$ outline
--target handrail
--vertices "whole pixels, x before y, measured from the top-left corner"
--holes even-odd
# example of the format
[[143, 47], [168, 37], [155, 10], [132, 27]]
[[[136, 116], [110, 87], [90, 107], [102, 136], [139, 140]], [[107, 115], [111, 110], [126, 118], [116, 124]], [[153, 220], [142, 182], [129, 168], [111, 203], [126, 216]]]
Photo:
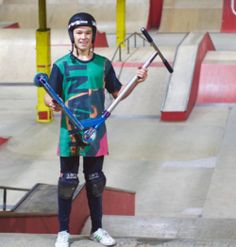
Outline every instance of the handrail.
[[20, 191], [30, 191], [30, 189], [22, 188], [11, 187], [5, 186], [0, 186], [0, 189], [3, 190], [3, 206], [2, 210], [5, 211], [6, 211], [7, 205], [7, 190]]
[[146, 39], [139, 33], [135, 32], [131, 34], [127, 37], [121, 42], [119, 44], [117, 47], [111, 60], [113, 62], [117, 54], [118, 53], [119, 53], [119, 57], [118, 61], [122, 61], [122, 57], [120, 56], [122, 56], [121, 51], [122, 51], [122, 47], [126, 42], [127, 44], [127, 52], [129, 55], [130, 49], [130, 40], [133, 36], [134, 38], [134, 48], [138, 47], [137, 46], [137, 36], [141, 38], [143, 41], [143, 48], [145, 45]]

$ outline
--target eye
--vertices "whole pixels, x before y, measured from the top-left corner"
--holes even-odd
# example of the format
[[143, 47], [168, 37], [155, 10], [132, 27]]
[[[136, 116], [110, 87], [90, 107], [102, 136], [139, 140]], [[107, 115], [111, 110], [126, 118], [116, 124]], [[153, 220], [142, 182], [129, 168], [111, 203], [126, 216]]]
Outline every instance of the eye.
[[87, 35], [91, 35], [92, 33], [92, 31], [87, 31], [86, 33]]

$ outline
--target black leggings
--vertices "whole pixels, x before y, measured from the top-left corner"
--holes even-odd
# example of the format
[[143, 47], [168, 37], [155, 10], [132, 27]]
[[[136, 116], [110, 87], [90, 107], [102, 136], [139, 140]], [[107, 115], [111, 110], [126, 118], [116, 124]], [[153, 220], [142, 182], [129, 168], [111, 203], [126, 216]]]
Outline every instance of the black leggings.
[[[96, 197], [87, 190], [88, 205], [89, 205], [91, 220], [92, 227], [91, 232], [95, 232], [97, 229], [102, 227], [102, 196]], [[72, 203], [72, 199], [63, 199], [58, 196], [58, 214], [60, 229], [60, 231], [69, 231], [69, 220], [71, 209]], [[89, 173], [90, 174], [97, 172], [101, 172], [103, 167], [104, 156], [98, 157], [83, 157], [83, 171], [85, 179], [89, 177]], [[79, 170], [80, 157], [78, 156], [72, 157], [60, 157], [61, 173], [69, 172], [78, 174]]]

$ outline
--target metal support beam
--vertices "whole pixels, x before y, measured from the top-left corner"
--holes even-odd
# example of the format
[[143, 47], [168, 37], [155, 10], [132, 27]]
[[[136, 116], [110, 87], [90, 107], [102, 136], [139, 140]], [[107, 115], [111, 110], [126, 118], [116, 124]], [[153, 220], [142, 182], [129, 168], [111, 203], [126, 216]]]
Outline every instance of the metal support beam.
[[[39, 27], [36, 31], [36, 57], [37, 73], [46, 73], [49, 77], [51, 66], [51, 60], [50, 37], [50, 30], [47, 26], [46, 7], [46, 0], [38, 0], [38, 7], [39, 23]], [[45, 93], [46, 93], [43, 87], [38, 87], [37, 90], [37, 96], [38, 102], [36, 107], [37, 111], [37, 116], [36, 118], [37, 122], [46, 123], [51, 122], [53, 119], [53, 115], [51, 110], [45, 105], [44, 100]]]
[[[123, 40], [125, 39], [126, 33], [126, 0], [117, 0], [116, 5], [116, 41], [117, 45], [120, 45]], [[126, 46], [124, 45], [126, 44], [122, 44], [122, 47]]]

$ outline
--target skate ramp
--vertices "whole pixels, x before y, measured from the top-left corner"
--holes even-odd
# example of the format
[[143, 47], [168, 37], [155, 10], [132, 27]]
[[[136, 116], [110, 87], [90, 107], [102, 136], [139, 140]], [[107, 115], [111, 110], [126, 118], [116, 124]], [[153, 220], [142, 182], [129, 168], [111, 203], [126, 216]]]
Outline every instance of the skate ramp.
[[[152, 116], [159, 117], [160, 113], [161, 105], [164, 98], [167, 86], [168, 81], [167, 80], [169, 73], [162, 63], [160, 58], [157, 55], [157, 57], [148, 69], [148, 76], [147, 81], [138, 85], [135, 89], [130, 96], [120, 103], [114, 111], [113, 114], [116, 116]], [[120, 78], [121, 82], [125, 84], [129, 82], [135, 75], [138, 67], [140, 67], [154, 52], [153, 48], [148, 47], [146, 48], [140, 48], [134, 51], [130, 57], [122, 64], [118, 63], [114, 63], [115, 71], [116, 69], [117, 74], [121, 73]], [[172, 62], [174, 58], [175, 48], [171, 47], [165, 47], [161, 46], [160, 48], [168, 61]]]
[[[36, 31], [33, 29], [0, 29], [0, 54], [2, 58], [0, 61], [0, 64], [2, 72], [0, 76], [0, 82], [8, 83], [16, 83], [21, 82], [28, 83], [32, 83], [34, 77], [36, 72]], [[60, 57], [67, 53], [71, 50], [71, 46], [68, 34], [66, 30], [61, 30], [57, 29], [51, 31], [51, 61], [53, 62]], [[115, 48], [111, 48], [111, 52], [113, 52]]]
[[[53, 29], [66, 29], [67, 27], [68, 19], [75, 13], [84, 11], [92, 14], [97, 21], [99, 31], [103, 32], [116, 33], [116, 1], [112, 0], [101, 1], [85, 0], [74, 1], [66, 0], [63, 1], [47, 0], [47, 26]], [[18, 1], [14, 0], [4, 0], [0, 6], [0, 22], [3, 21], [18, 22], [21, 29], [22, 28], [29, 28], [38, 29], [38, 1], [36, 0], [31, 1], [27, 0]], [[128, 0], [126, 3], [126, 31], [130, 33], [139, 30], [139, 28], [147, 24], [149, 9], [149, 0]]]
[[161, 21], [161, 25], [159, 31], [162, 32], [193, 32], [206, 31], [204, 32], [210, 31], [215, 32], [220, 31], [221, 25], [222, 15], [222, 11], [223, 5], [221, 0], [206, 1], [204, 0], [195, 1], [181, 0], [164, 0]]
[[234, 0], [224, 0], [223, 3], [223, 10], [222, 19], [221, 32], [235, 32], [236, 30], [236, 5]]
[[2, 22], [1, 20], [0, 24], [0, 28], [19, 28], [19, 24], [17, 22], [13, 23], [15, 22]]
[[[58, 227], [58, 218], [57, 211], [58, 213], [57, 202], [57, 185], [43, 184], [36, 184], [16, 205], [11, 211], [0, 211], [0, 232], [25, 233], [35, 233], [44, 234], [57, 233]], [[103, 211], [104, 215], [134, 215], [135, 209], [135, 193], [133, 192], [105, 187], [103, 197], [104, 204]], [[70, 228], [71, 234], [79, 234], [85, 222], [89, 216], [89, 211], [86, 193], [85, 184], [80, 184], [77, 188], [74, 194], [73, 199], [70, 220]]]
[[58, 209], [57, 208], [57, 185], [41, 184], [37, 184], [19, 201], [15, 207], [11, 210], [17, 213], [35, 213], [56, 214]]
[[199, 80], [201, 63], [204, 57], [208, 50], [215, 50], [214, 46], [208, 33], [198, 33], [197, 32], [188, 34], [184, 40], [180, 45], [178, 49], [174, 63], [174, 72], [171, 74], [167, 91], [163, 104], [161, 111], [161, 119], [171, 121], [181, 121], [187, 119], [196, 101], [198, 89]]
[[23, 29], [25, 30], [19, 29], [0, 29], [0, 53], [1, 57], [0, 64], [1, 70], [2, 72], [0, 76], [0, 82], [32, 82], [36, 69], [36, 61], [35, 38], [35, 30], [31, 29], [32, 30]]
[[236, 63], [236, 51], [209, 51], [206, 56], [201, 66], [200, 80], [198, 94], [197, 103], [201, 104], [218, 103], [236, 103], [236, 87], [235, 83]]

